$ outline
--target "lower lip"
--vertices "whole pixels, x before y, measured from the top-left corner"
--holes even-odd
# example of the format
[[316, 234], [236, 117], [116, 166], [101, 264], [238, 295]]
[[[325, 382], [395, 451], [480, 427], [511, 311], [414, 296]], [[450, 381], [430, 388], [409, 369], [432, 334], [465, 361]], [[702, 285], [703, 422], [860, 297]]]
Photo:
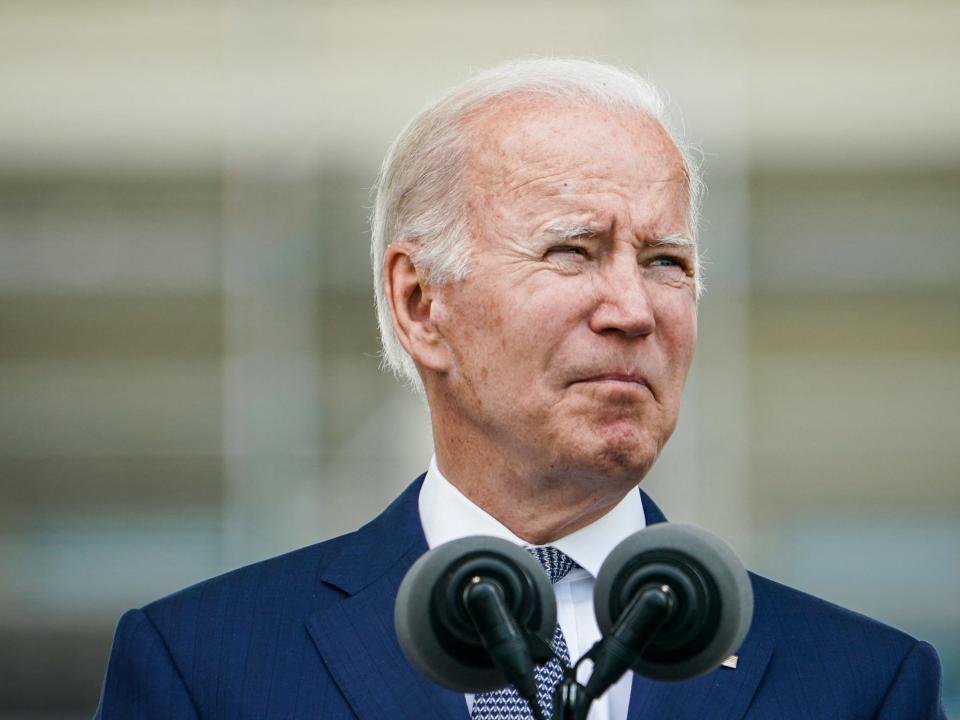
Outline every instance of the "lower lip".
[[608, 385], [612, 387], [635, 388], [640, 389], [647, 389], [647, 385], [643, 382], [625, 379], [613, 378], [595, 378], [579, 381], [581, 383]]

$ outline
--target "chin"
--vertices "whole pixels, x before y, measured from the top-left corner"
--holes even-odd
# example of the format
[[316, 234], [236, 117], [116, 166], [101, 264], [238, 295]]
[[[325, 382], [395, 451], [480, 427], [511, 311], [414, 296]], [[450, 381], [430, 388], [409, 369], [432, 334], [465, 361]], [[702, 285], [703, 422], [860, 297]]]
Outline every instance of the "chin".
[[635, 424], [608, 426], [598, 433], [598, 446], [596, 453], [599, 462], [610, 473], [628, 473], [636, 476], [638, 482], [652, 467], [670, 433], [650, 432], [650, 427], [639, 427]]
[[544, 447], [553, 448], [546, 460], [555, 471], [568, 477], [591, 478], [596, 484], [637, 485], [652, 467], [669, 435], [663, 417], [616, 414], [605, 418], [580, 416], [573, 422], [553, 424]]
[[588, 448], [582, 446], [574, 449], [575, 459], [570, 463], [572, 472], [584, 478], [591, 477], [599, 483], [606, 485], [613, 483], [628, 489], [638, 484], [651, 468], [657, 456], [657, 448], [646, 438], [640, 441], [634, 438], [629, 441], [611, 442], [602, 442]]
[[621, 477], [633, 484], [639, 483], [653, 464], [655, 457], [652, 453], [639, 453], [636, 448], [628, 448], [613, 446], [603, 449], [596, 457], [597, 466], [608, 478]]

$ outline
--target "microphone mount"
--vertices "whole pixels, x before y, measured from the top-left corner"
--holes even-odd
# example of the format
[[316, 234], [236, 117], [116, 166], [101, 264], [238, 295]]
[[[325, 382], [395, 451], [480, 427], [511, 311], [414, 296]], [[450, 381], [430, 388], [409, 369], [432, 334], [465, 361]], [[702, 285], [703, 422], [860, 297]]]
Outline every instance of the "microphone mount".
[[[554, 693], [554, 720], [585, 720], [592, 702], [602, 696], [628, 669], [655, 680], [682, 680], [709, 672], [741, 644], [752, 620], [753, 600], [750, 579], [735, 553], [720, 539], [694, 526], [661, 524], [638, 531], [617, 545], [601, 566], [594, 588], [594, 608], [602, 638], [574, 666], [563, 668], [564, 678]], [[512, 684], [528, 703], [536, 720], [544, 720], [538, 701], [534, 668], [556, 656], [550, 645], [556, 625], [556, 602], [551, 582], [538, 562], [529, 553], [502, 539], [478, 536], [457, 540], [434, 548], [415, 562], [401, 584], [395, 608], [395, 624], [400, 645], [411, 664], [440, 685], [459, 692], [482, 693]], [[594, 664], [589, 678], [584, 686], [576, 680], [578, 667], [588, 659]]]

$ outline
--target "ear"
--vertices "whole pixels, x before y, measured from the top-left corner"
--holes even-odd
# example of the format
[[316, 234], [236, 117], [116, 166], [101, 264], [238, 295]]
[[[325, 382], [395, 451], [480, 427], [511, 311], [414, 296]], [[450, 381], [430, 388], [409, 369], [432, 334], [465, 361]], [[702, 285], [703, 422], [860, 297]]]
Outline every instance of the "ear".
[[399, 241], [393, 243], [386, 248], [384, 260], [384, 276], [386, 297], [391, 309], [394, 329], [399, 341], [419, 367], [444, 373], [449, 367], [449, 353], [442, 334], [434, 323], [436, 294], [433, 289], [414, 265], [412, 259], [412, 247], [408, 242]]

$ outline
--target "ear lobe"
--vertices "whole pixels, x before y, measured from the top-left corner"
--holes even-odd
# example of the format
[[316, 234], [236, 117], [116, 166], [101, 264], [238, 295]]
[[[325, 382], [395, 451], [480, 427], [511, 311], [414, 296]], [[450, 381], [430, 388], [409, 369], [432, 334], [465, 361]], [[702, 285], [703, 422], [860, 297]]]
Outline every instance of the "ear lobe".
[[419, 367], [441, 372], [447, 369], [447, 352], [443, 337], [433, 320], [435, 296], [434, 290], [413, 263], [411, 255], [413, 250], [410, 244], [402, 241], [393, 243], [386, 250], [384, 260], [385, 291], [390, 308], [395, 332], [400, 342]]

